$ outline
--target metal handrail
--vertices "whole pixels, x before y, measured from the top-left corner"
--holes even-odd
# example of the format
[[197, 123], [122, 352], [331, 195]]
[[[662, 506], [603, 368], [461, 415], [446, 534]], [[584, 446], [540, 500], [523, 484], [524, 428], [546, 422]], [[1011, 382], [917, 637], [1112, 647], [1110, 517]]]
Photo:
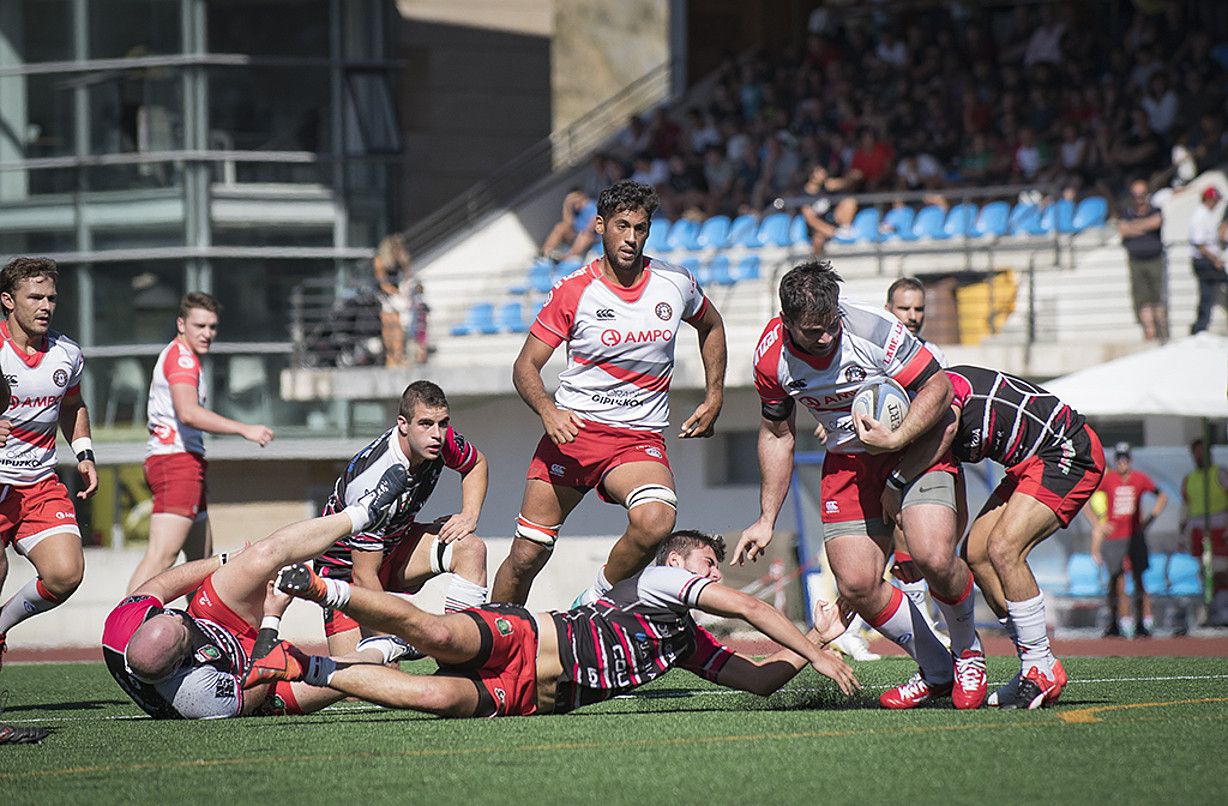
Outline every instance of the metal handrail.
[[411, 254], [420, 255], [462, 228], [472, 225], [490, 212], [532, 192], [533, 187], [556, 171], [573, 167], [624, 125], [628, 117], [642, 112], [672, 97], [670, 82], [674, 65], [670, 60], [655, 67], [580, 117], [571, 124], [546, 136], [403, 232], [402, 236]]

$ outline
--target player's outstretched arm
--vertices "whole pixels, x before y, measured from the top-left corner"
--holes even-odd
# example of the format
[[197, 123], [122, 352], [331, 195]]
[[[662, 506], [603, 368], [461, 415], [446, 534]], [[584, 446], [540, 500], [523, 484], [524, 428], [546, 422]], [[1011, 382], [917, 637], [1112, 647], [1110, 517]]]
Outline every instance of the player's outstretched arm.
[[846, 695], [850, 695], [861, 686], [849, 666], [842, 661], [823, 651], [814, 643], [807, 639], [782, 613], [763, 602], [748, 595], [719, 583], [710, 583], [700, 593], [697, 602], [698, 609], [714, 615], [741, 619], [784, 647], [801, 656], [821, 674], [834, 680]]
[[[795, 677], [808, 663], [806, 658], [788, 649], [781, 649], [764, 659], [756, 660], [737, 652], [721, 670], [716, 680], [718, 684], [768, 697]], [[806, 639], [822, 649], [842, 634], [853, 616], [852, 610], [843, 611], [837, 606], [820, 601], [815, 604], [815, 627], [806, 633]]]
[[184, 383], [174, 383], [170, 385], [172, 401], [178, 419], [186, 425], [213, 434], [236, 434], [263, 447], [274, 439], [274, 431], [263, 424], [246, 424], [220, 415], [200, 405], [196, 386]]
[[176, 566], [155, 576], [132, 591], [131, 596], [152, 595], [164, 603], [193, 592], [201, 585], [208, 576], [218, 570], [222, 565], [222, 560], [225, 555], [218, 555]]
[[701, 356], [705, 372], [705, 398], [681, 427], [680, 438], [705, 438], [713, 435], [715, 423], [723, 406], [724, 384], [727, 362], [727, 348], [724, 322], [716, 308], [709, 300], [700, 318], [690, 323], [697, 329]]
[[536, 336], [529, 334], [513, 366], [513, 383], [517, 391], [529, 407], [541, 417], [547, 435], [558, 445], [573, 441], [584, 422], [574, 413], [558, 409], [546, 390], [541, 375], [541, 371], [555, 350]]
[[761, 418], [758, 442], [758, 458], [761, 477], [761, 514], [757, 521], [743, 531], [732, 555], [731, 562], [741, 565], [747, 560], [756, 561], [771, 541], [776, 521], [788, 493], [792, 474], [796, 436], [794, 411], [786, 419], [777, 421]]

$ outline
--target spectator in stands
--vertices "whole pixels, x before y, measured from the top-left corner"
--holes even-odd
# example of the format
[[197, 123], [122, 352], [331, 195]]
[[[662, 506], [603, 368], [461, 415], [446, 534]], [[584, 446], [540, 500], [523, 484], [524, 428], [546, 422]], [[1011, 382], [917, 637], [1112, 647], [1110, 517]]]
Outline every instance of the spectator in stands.
[[425, 299], [423, 286], [421, 282], [415, 282], [410, 292], [410, 314], [407, 335], [414, 348], [414, 363], [421, 364], [427, 362], [430, 353], [428, 327], [428, 319], [430, 308]]
[[1132, 299], [1137, 319], [1142, 326], [1146, 341], [1167, 341], [1168, 333], [1165, 297], [1165, 252], [1161, 236], [1162, 212], [1151, 200], [1146, 180], [1138, 178], [1130, 183], [1130, 198], [1122, 205], [1118, 230], [1127, 253]]
[[825, 245], [839, 230], [850, 226], [858, 210], [858, 203], [852, 195], [843, 195], [854, 187], [859, 178], [855, 174], [848, 177], [832, 177], [825, 167], [820, 165], [811, 169], [809, 176], [802, 189], [803, 194], [814, 197], [813, 201], [802, 207], [800, 211], [810, 231], [813, 255], [821, 255]]
[[1191, 328], [1191, 333], [1196, 334], [1207, 329], [1213, 308], [1218, 300], [1221, 290], [1228, 287], [1228, 277], [1226, 273], [1221, 242], [1223, 238], [1223, 213], [1218, 209], [1221, 196], [1220, 190], [1213, 186], [1209, 186], [1202, 191], [1201, 203], [1196, 209], [1191, 219], [1189, 240], [1192, 254], [1192, 268], [1198, 282], [1199, 296], [1196, 319]]
[[596, 237], [593, 224], [596, 213], [595, 203], [590, 196], [578, 188], [572, 188], [565, 196], [562, 207], [561, 220], [556, 223], [542, 245], [541, 250], [542, 255], [553, 260], [578, 259], [582, 260], [595, 241]]
[[864, 184], [864, 190], [871, 192], [884, 189], [890, 177], [894, 153], [892, 147], [878, 136], [870, 127], [863, 127], [858, 136], [858, 146], [852, 156], [850, 173], [856, 173]]
[[[1103, 526], [1093, 530], [1091, 553], [1096, 562], [1105, 566], [1109, 574], [1109, 586], [1107, 596], [1110, 618], [1104, 637], [1123, 635], [1118, 613], [1124, 612], [1127, 599], [1122, 575], [1127, 571], [1133, 575], [1134, 588], [1135, 637], [1150, 637], [1149, 619], [1150, 601], [1143, 584], [1143, 574], [1148, 566], [1149, 556], [1144, 532], [1166, 507], [1167, 497], [1148, 475], [1132, 468], [1130, 444], [1121, 442], [1116, 445], [1114, 468], [1105, 472], [1099, 488], [1106, 494], [1107, 510]], [[1142, 497], [1149, 492], [1156, 497], [1151, 512], [1145, 517], [1141, 516]], [[1089, 512], [1088, 517], [1096, 523]]]
[[1147, 115], [1150, 128], [1155, 132], [1161, 135], [1167, 134], [1176, 122], [1178, 110], [1178, 99], [1176, 94], [1170, 86], [1167, 75], [1162, 72], [1157, 72], [1150, 78], [1147, 95], [1142, 99], [1141, 104], [1143, 109]]
[[1228, 469], [1213, 465], [1203, 439], [1196, 439], [1189, 446], [1195, 467], [1182, 481], [1182, 504], [1180, 527], [1182, 534], [1187, 538], [1190, 552], [1206, 564], [1212, 583], [1212, 596], [1207, 621], [1214, 626], [1228, 626]]
[[381, 336], [384, 348], [385, 365], [389, 367], [400, 367], [405, 365], [405, 321], [408, 315], [409, 305], [408, 291], [412, 278], [410, 258], [400, 235], [389, 235], [380, 242], [372, 262], [372, 267], [379, 291]]

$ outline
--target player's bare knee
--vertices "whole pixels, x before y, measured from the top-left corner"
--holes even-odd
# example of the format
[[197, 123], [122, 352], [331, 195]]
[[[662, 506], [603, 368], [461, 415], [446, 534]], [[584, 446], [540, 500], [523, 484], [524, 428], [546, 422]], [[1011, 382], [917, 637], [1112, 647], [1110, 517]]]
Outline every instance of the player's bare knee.
[[487, 549], [484, 541], [473, 534], [453, 544], [452, 559], [450, 570], [463, 576], [467, 573], [485, 572], [487, 564]]
[[841, 596], [856, 604], [873, 598], [883, 581], [880, 577], [876, 577], [872, 574], [859, 573], [857, 574], [846, 574], [837, 579], [837, 587]]
[[83, 563], [67, 563], [40, 574], [44, 587], [60, 601], [67, 599], [77, 590], [83, 580]]
[[270, 576], [283, 566], [292, 561], [288, 543], [281, 536], [275, 536], [258, 542], [243, 551], [238, 558], [245, 558], [244, 563], [257, 570], [267, 570]]
[[1000, 578], [1006, 572], [1016, 567], [1022, 558], [1020, 548], [1004, 540], [990, 541], [987, 549], [989, 562]]
[[920, 544], [911, 548], [911, 557], [914, 563], [924, 576], [945, 575], [955, 563], [954, 555], [943, 547], [937, 546]]
[[644, 537], [645, 548], [653, 548], [663, 540], [673, 531], [676, 524], [676, 508], [663, 503], [648, 503], [636, 507], [628, 511], [629, 533], [635, 532]]

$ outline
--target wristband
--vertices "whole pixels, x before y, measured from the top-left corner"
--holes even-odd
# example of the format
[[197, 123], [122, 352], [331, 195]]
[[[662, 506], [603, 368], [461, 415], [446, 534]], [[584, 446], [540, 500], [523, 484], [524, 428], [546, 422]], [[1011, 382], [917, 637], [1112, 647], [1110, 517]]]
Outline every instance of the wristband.
[[77, 438], [71, 442], [71, 448], [75, 454], [78, 462], [89, 461], [95, 461], [95, 456], [92, 447], [92, 440], [89, 436]]
[[898, 470], [893, 470], [885, 482], [886, 486], [898, 492], [902, 492], [909, 482]]
[[279, 630], [281, 619], [279, 616], [265, 615], [261, 621], [260, 630], [269, 629], [275, 631]]

